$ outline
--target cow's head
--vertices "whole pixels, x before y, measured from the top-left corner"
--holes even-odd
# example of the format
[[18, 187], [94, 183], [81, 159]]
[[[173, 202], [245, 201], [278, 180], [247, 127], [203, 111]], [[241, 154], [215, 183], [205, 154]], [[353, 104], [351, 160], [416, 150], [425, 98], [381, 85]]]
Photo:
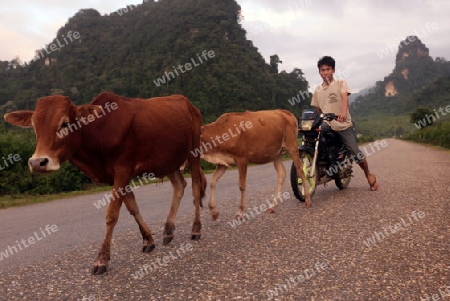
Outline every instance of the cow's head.
[[61, 164], [70, 158], [81, 145], [82, 133], [82, 127], [85, 126], [80, 120], [96, 112], [101, 112], [101, 107], [96, 105], [88, 105], [76, 106], [67, 97], [58, 95], [41, 98], [37, 101], [35, 111], [24, 110], [12, 112], [4, 115], [5, 121], [14, 125], [22, 127], [34, 127], [36, 138], [36, 148], [34, 153], [28, 162], [31, 173], [45, 173], [54, 171], [59, 169]]

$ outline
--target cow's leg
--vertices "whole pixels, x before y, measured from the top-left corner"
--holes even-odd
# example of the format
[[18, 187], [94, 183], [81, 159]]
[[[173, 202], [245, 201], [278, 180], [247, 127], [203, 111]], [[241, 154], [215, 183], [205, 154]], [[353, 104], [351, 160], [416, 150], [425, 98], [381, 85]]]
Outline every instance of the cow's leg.
[[275, 194], [273, 200], [273, 202], [266, 212], [269, 213], [274, 213], [278, 202], [278, 198], [280, 197], [282, 188], [286, 177], [286, 170], [283, 164], [282, 157], [281, 153], [273, 162], [277, 173], [277, 186]]
[[216, 201], [215, 197], [216, 191], [216, 185], [218, 181], [225, 172], [227, 168], [227, 166], [219, 164], [218, 164], [215, 171], [212, 176], [210, 184], [211, 191], [210, 194], [209, 204], [209, 208], [211, 212], [213, 220], [217, 220], [219, 215], [219, 213], [216, 206]]
[[143, 238], [143, 245], [142, 252], [151, 252], [155, 248], [155, 244], [152, 235], [151, 231], [147, 225], [143, 220], [142, 216], [140, 215], [138, 206], [135, 199], [134, 193], [132, 192], [126, 194], [124, 198], [124, 202], [129, 212], [135, 219], [138, 225]]
[[247, 165], [248, 163], [246, 159], [239, 159], [237, 161], [239, 176], [239, 186], [241, 194], [240, 206], [238, 211], [236, 215], [236, 219], [241, 219], [243, 216], [245, 209], [245, 197], [246, 183]]
[[114, 188], [112, 192], [112, 199], [109, 205], [106, 210], [106, 236], [100, 249], [97, 257], [94, 263], [93, 274], [102, 274], [106, 271], [108, 263], [110, 259], [110, 245], [113, 232], [115, 226], [119, 218], [119, 214], [123, 199], [125, 194], [123, 193], [124, 189], [129, 182], [130, 178], [131, 177], [123, 175], [120, 177], [116, 178], [114, 184]]
[[168, 176], [172, 184], [173, 188], [173, 196], [170, 211], [166, 221], [165, 228], [163, 234], [164, 236], [163, 241], [163, 245], [167, 245], [172, 241], [174, 236], [175, 222], [175, 218], [182, 198], [184, 194], [184, 190], [187, 184], [180, 171], [176, 169], [176, 171]]

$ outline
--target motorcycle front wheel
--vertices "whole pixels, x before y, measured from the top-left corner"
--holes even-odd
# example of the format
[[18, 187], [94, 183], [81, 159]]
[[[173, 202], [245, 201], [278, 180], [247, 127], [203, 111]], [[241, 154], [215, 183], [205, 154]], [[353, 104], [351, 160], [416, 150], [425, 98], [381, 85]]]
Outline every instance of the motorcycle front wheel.
[[[310, 153], [299, 151], [300, 160], [302, 163], [303, 173], [305, 174], [307, 187], [309, 187], [309, 191], [310, 197], [312, 197], [316, 189], [317, 184], [318, 180], [318, 172], [316, 169], [315, 175], [312, 177], [309, 176], [312, 169], [313, 157]], [[300, 202], [305, 202], [305, 191], [302, 184], [302, 178], [298, 177], [297, 170], [293, 162], [292, 164], [290, 174], [291, 186], [295, 196]]]

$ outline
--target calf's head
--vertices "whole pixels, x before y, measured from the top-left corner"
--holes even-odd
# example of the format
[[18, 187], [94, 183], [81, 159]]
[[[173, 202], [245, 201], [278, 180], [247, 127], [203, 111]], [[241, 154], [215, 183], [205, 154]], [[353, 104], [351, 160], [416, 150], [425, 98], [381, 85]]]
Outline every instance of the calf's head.
[[85, 118], [97, 112], [101, 112], [101, 107], [96, 105], [88, 105], [76, 106], [67, 97], [59, 95], [43, 97], [37, 101], [35, 111], [24, 110], [20, 111], [15, 111], [4, 115], [5, 121], [11, 124], [22, 127], [34, 127], [36, 138], [36, 148], [34, 153], [28, 162], [31, 173], [46, 173], [58, 170], [61, 164], [72, 156], [81, 145], [82, 135], [82, 128], [87, 123]]

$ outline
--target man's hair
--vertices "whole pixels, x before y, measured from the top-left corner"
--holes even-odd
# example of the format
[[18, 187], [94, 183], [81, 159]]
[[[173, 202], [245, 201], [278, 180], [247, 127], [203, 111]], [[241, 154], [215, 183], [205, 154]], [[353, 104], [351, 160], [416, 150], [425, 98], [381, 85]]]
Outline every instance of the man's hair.
[[330, 56], [324, 56], [318, 61], [317, 66], [320, 70], [320, 68], [322, 65], [326, 65], [332, 67], [332, 69], [335, 69], [335, 60]]

